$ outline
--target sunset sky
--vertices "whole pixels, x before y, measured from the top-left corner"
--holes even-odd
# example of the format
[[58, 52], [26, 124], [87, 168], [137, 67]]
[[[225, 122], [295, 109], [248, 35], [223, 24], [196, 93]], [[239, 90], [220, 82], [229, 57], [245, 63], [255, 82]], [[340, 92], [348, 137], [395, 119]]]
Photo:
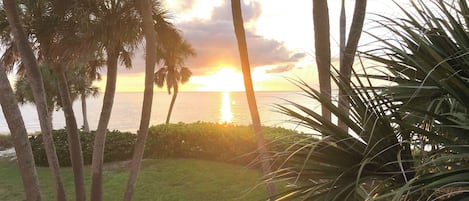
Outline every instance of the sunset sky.
[[[311, 0], [280, 1], [276, 0], [244, 0], [242, 4], [249, 54], [255, 89], [268, 91], [277, 90], [296, 90], [289, 82], [285, 78], [300, 78], [316, 86], [317, 72], [315, 68], [312, 11]], [[181, 91], [238, 91], [243, 90], [243, 85], [236, 40], [233, 29], [230, 0], [164, 0], [162, 5], [170, 11], [171, 20], [196, 50], [197, 56], [187, 60], [186, 65], [193, 73], [191, 80], [181, 87]], [[143, 49], [134, 54], [133, 69], [129, 70], [120, 67], [117, 88], [119, 92], [134, 91], [143, 91], [144, 81], [144, 59], [142, 55]], [[331, 29], [332, 57], [338, 57], [338, 32], [339, 0], [329, 1], [331, 21]], [[396, 7], [392, 1], [368, 0], [368, 12], [388, 15], [396, 15]], [[368, 14], [365, 29], [385, 36], [386, 32], [380, 33], [370, 22], [376, 17]], [[348, 13], [348, 23], [350, 23], [354, 4], [353, 0], [346, 0]], [[372, 41], [365, 34], [360, 44], [366, 44]], [[95, 85], [104, 88], [105, 79]]]

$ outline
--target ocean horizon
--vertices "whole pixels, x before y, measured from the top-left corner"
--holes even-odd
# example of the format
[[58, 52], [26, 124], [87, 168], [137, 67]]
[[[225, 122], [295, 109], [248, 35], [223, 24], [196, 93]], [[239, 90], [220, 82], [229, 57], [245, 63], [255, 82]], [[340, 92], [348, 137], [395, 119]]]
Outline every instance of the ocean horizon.
[[[248, 125], [252, 123], [246, 97], [244, 92], [179, 92], [173, 111], [170, 122], [175, 123], [181, 122], [190, 123], [201, 121], [206, 122], [231, 123], [238, 125]], [[286, 100], [291, 101], [319, 109], [319, 104], [306, 97], [299, 92], [293, 91], [276, 91], [274, 92], [262, 91], [256, 93], [257, 104], [262, 124], [266, 126], [283, 127], [289, 129], [294, 129], [305, 132], [306, 130], [291, 122], [289, 117], [274, 110], [274, 104], [286, 104]], [[118, 92], [115, 96], [114, 104], [108, 129], [113, 130], [136, 132], [139, 126], [143, 96], [143, 92]], [[155, 92], [152, 108], [152, 113], [150, 125], [164, 124], [172, 96], [165, 92]], [[40, 127], [35, 105], [29, 103], [20, 105], [20, 108], [28, 133], [35, 133], [40, 131]], [[87, 98], [87, 103], [88, 119], [91, 130], [95, 130], [98, 123], [102, 105], [103, 93], [95, 97], [91, 97]], [[53, 118], [53, 123], [54, 129], [60, 129], [65, 127], [65, 121], [63, 113], [60, 109], [54, 111]], [[78, 124], [80, 128], [83, 123], [80, 101], [75, 101], [73, 106]], [[2, 112], [0, 115], [0, 134], [6, 134], [10, 132]]]

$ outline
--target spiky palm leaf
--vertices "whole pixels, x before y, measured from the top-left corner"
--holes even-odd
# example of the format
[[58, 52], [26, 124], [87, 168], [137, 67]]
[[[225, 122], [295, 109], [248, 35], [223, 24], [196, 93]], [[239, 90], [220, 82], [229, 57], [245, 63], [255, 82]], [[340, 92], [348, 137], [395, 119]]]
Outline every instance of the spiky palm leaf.
[[393, 101], [403, 119], [397, 123], [411, 125], [415, 127], [412, 133], [412, 144], [419, 159], [417, 177], [398, 190], [386, 195], [398, 200], [404, 198], [413, 200], [422, 199], [452, 199], [459, 200], [458, 196], [463, 196], [469, 186], [468, 164], [469, 142], [469, 67], [469, 37], [467, 33], [469, 20], [469, 8], [465, 0], [461, 0], [448, 2], [439, 0], [429, 1], [411, 1], [411, 8], [400, 7], [406, 18], [396, 19], [382, 16], [378, 23], [393, 33], [396, 37], [395, 41], [384, 40], [375, 36], [384, 47], [365, 53], [367, 57], [382, 64], [385, 74], [372, 76], [374, 78], [389, 81], [394, 85], [384, 88], [375, 88], [382, 95]]
[[339, 108], [319, 92], [302, 81], [296, 82], [297, 86], [302, 89], [306, 96], [321, 103], [350, 128], [351, 134], [345, 131], [312, 109], [288, 100], [289, 106], [277, 105], [278, 110], [292, 118], [298, 123], [317, 132], [320, 136], [307, 136], [291, 145], [287, 151], [278, 155], [286, 161], [275, 174], [279, 178], [293, 181], [291, 190], [283, 193], [282, 199], [300, 198], [304, 200], [363, 200], [368, 199], [382, 192], [398, 188], [413, 177], [412, 158], [408, 144], [401, 136], [407, 135], [407, 129], [393, 123], [396, 117], [389, 115], [391, 105], [380, 105], [379, 102], [385, 101], [373, 91], [359, 90], [365, 86], [360, 82], [356, 85], [348, 86], [342, 85], [335, 79], [340, 88], [348, 94], [347, 98], [351, 106], [350, 116], [343, 114]]

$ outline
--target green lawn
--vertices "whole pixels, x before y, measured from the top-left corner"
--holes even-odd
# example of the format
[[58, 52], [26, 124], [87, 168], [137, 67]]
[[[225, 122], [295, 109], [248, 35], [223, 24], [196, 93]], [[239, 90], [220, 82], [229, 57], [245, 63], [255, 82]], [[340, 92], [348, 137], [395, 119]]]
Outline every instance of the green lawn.
[[[148, 160], [143, 162], [135, 194], [133, 200], [144, 201], [196, 201], [265, 200], [266, 192], [263, 185], [256, 187], [259, 182], [260, 172], [240, 166], [208, 161], [188, 159], [166, 159], [164, 160]], [[20, 177], [14, 162], [0, 161], [0, 200], [5, 201], [18, 201], [24, 199], [22, 186]], [[125, 163], [105, 164], [104, 179], [104, 200], [109, 201], [122, 200], [125, 185], [128, 174]], [[38, 171], [43, 200], [54, 200], [53, 183], [52, 183], [48, 168], [40, 167]], [[73, 200], [73, 175], [70, 168], [62, 168], [61, 174], [63, 178], [64, 185], [66, 186], [69, 200]], [[86, 169], [87, 179], [88, 186], [90, 182], [89, 173], [89, 165]]]

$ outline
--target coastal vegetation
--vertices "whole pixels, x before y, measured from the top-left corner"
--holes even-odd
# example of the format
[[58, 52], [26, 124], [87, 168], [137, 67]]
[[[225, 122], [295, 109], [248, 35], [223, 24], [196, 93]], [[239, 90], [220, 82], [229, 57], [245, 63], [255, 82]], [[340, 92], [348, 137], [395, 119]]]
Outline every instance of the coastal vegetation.
[[[368, 35], [376, 39], [375, 47], [356, 54], [364, 23], [367, 0], [357, 0], [348, 37], [346, 33], [345, 1], [341, 1], [340, 65], [338, 69], [332, 66], [328, 1], [312, 0], [316, 63], [319, 74], [319, 90], [304, 80], [290, 80], [311, 100], [321, 105], [321, 112], [292, 100], [274, 105], [277, 111], [291, 117], [290, 121], [310, 130], [309, 135], [281, 128], [262, 127], [255, 96], [240, 0], [231, 0], [234, 32], [237, 42], [252, 125], [246, 126], [200, 122], [168, 124], [178, 91], [178, 86], [188, 80], [192, 72], [183, 65], [188, 56], [196, 55], [191, 46], [168, 18], [168, 14], [159, 1], [144, 0], [72, 1], [65, 3], [61, 1], [3, 0], [0, 11], [0, 40], [7, 50], [0, 63], [0, 103], [11, 134], [11, 138], [0, 138], [1, 146], [14, 146], [17, 158], [15, 163], [0, 160], [0, 175], [8, 181], [0, 184], [2, 200], [66, 200], [72, 195], [76, 201], [120, 200], [123, 196], [115, 193], [124, 190], [123, 200], [218, 200], [243, 199], [344, 201], [377, 200], [465, 200], [469, 195], [469, 115], [469, 55], [469, 6], [466, 1], [418, 0], [410, 1], [409, 6], [397, 5], [403, 15], [398, 19], [376, 14], [376, 24], [392, 34], [394, 38], [383, 38], [369, 31]], [[131, 53], [143, 42], [145, 46], [145, 82], [140, 122], [136, 133], [108, 130], [114, 99], [119, 64], [131, 68]], [[96, 132], [78, 129], [72, 104], [75, 97], [88, 94], [101, 66], [106, 66], [107, 76], [102, 108]], [[174, 92], [165, 125], [149, 126], [155, 85]], [[35, 102], [42, 133], [29, 137], [17, 103], [26, 101]], [[56, 106], [62, 109], [66, 122], [66, 130], [52, 130], [51, 112]], [[267, 192], [239, 195], [241, 191], [260, 182], [267, 187]], [[15, 90], [10, 86], [7, 74], [12, 72], [20, 75]], [[337, 101], [333, 101], [332, 85], [339, 87]], [[204, 185], [215, 176], [222, 179]], [[84, 77], [73, 75], [74, 69]], [[155, 196], [155, 190], [165, 189]], [[19, 190], [22, 184], [24, 195]]]
[[[153, 126], [149, 128], [148, 138], [145, 146], [144, 159], [150, 159], [173, 158], [187, 158], [207, 160], [236, 164], [246, 166], [259, 167], [256, 162], [257, 154], [256, 141], [253, 133], [249, 126], [203, 122], [198, 122], [194, 123], [183, 123]], [[115, 131], [108, 131], [106, 137], [106, 145], [104, 153], [104, 162], [126, 161], [131, 160], [136, 140], [135, 133]], [[279, 152], [286, 148], [282, 144], [301, 135], [295, 131], [277, 127], [263, 127], [267, 143], [271, 150]], [[59, 162], [62, 167], [71, 166], [67, 138], [65, 134], [66, 130], [53, 130], [54, 141], [58, 155]], [[30, 141], [34, 154], [35, 163], [39, 166], [47, 166], [47, 158], [45, 154], [41, 134], [30, 137]], [[93, 145], [94, 133], [80, 132], [84, 162], [85, 166], [91, 164], [91, 158], [93, 151]]]
[[467, 113], [469, 109], [469, 75], [467, 69], [469, 38], [467, 33], [469, 8], [466, 1], [427, 1], [420, 0], [411, 2], [409, 7], [399, 6], [404, 17], [396, 19], [378, 14], [375, 22], [393, 34], [395, 38], [385, 39], [369, 33], [377, 40], [378, 48], [361, 53], [360, 63], [352, 70], [353, 80], [348, 85], [347, 76], [337, 71], [331, 73], [333, 81], [345, 95], [346, 102], [349, 108], [343, 110], [340, 101], [338, 105], [331, 102], [328, 96], [303, 81], [293, 81], [310, 98], [317, 101], [349, 129], [344, 129], [326, 116], [320, 114], [308, 107], [289, 101], [291, 106], [277, 105], [278, 109], [302, 125], [316, 131], [318, 137], [306, 137], [293, 143], [277, 160], [286, 161], [275, 173], [277, 178], [293, 181], [294, 189], [283, 193], [282, 199], [327, 200], [466, 200], [468, 196], [469, 164], [467, 160], [468, 150], [469, 119]]

